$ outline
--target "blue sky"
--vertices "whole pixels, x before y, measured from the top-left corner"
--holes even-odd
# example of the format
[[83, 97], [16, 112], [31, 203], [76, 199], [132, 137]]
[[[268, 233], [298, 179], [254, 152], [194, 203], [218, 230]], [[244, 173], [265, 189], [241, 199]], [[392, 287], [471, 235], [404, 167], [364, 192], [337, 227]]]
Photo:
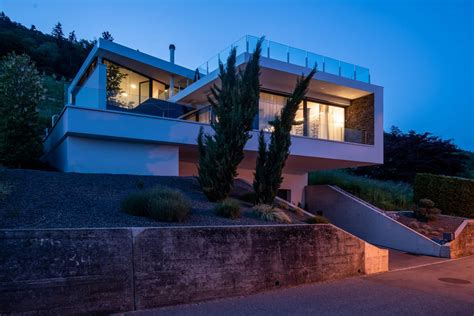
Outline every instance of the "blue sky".
[[461, 148], [474, 150], [474, 1], [465, 0], [437, 1], [376, 1], [300, 1], [296, 0], [250, 1], [167, 1], [19, 0], [0, 0], [0, 9], [13, 19], [27, 26], [34, 24], [42, 32], [50, 32], [56, 22], [61, 21], [65, 33], [75, 30], [78, 38], [98, 38], [103, 30], [111, 31], [117, 42], [164, 59], [168, 59], [168, 45], [173, 42], [176, 46], [176, 62], [193, 69], [245, 34], [265, 35], [268, 39], [370, 68], [372, 82], [385, 87], [384, 127], [387, 131], [393, 124], [405, 131], [413, 129], [419, 132], [429, 131], [446, 139], [452, 137]]

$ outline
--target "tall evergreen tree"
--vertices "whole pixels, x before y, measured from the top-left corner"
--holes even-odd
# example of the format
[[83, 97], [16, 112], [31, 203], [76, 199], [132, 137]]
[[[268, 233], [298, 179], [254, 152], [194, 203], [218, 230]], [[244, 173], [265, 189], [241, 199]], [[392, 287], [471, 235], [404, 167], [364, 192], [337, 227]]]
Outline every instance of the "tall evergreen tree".
[[57, 39], [60, 40], [64, 38], [64, 33], [62, 27], [62, 25], [59, 21], [53, 28], [51, 35]]
[[268, 123], [274, 128], [271, 133], [269, 146], [267, 146], [263, 130], [260, 131], [259, 142], [259, 147], [253, 185], [256, 195], [256, 203], [272, 205], [283, 180], [282, 176], [282, 172], [289, 154], [289, 149], [291, 145], [291, 138], [290, 134], [292, 127], [295, 123], [295, 116], [300, 104], [305, 96], [311, 80], [317, 71], [314, 69], [305, 77], [298, 78], [296, 85], [292, 94], [287, 100], [285, 106], [282, 108], [280, 116], [276, 116], [274, 120]]
[[77, 38], [75, 34], [75, 31], [74, 30], [70, 32], [68, 36], [68, 41], [72, 43], [77, 43]]
[[102, 34], [102, 38], [109, 41], [113, 42], [114, 40], [114, 39], [110, 32], [106, 31], [105, 30]]
[[22, 167], [35, 160], [42, 152], [42, 143], [40, 135], [37, 106], [43, 95], [42, 79], [35, 66], [27, 55], [17, 55], [13, 53], [3, 58], [0, 63], [0, 161], [4, 164], [11, 167]]
[[250, 137], [253, 122], [258, 110], [260, 84], [259, 80], [260, 68], [259, 63], [263, 38], [258, 41], [255, 50], [243, 71], [236, 70], [236, 49], [232, 48], [225, 67], [220, 61], [219, 67], [220, 73], [219, 77], [221, 83], [220, 87], [214, 85], [211, 89], [211, 94], [208, 98], [213, 112], [217, 119], [210, 124], [214, 131], [214, 135], [205, 135], [202, 128], [198, 136], [199, 160], [199, 181], [203, 191], [210, 201], [222, 200], [227, 197], [232, 189], [234, 179], [237, 175], [237, 167], [244, 158], [243, 148]]

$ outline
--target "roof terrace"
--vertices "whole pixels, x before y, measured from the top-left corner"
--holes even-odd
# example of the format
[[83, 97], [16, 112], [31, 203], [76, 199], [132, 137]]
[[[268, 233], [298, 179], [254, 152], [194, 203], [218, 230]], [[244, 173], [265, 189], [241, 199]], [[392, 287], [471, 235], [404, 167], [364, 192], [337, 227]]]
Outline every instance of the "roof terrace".
[[[272, 59], [304, 67], [311, 68], [315, 66], [319, 71], [367, 83], [370, 83], [370, 76], [369, 69], [360, 66], [310, 52], [279, 43], [268, 40], [264, 40], [262, 47], [262, 56]], [[201, 76], [205, 76], [217, 70], [220, 61], [225, 62], [232, 48], [236, 46], [237, 56], [246, 53], [253, 53], [259, 38], [251, 35], [245, 35], [197, 68]]]

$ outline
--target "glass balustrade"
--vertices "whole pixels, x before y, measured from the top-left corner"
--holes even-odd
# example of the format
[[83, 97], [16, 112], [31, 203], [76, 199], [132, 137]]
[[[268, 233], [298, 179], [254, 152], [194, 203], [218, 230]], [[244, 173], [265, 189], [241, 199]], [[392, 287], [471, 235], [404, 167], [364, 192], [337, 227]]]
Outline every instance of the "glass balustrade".
[[[304, 67], [312, 68], [316, 66], [318, 71], [328, 73], [363, 82], [370, 83], [370, 76], [369, 69], [345, 62], [335, 59], [310, 52], [283, 44], [267, 40], [262, 43], [262, 56], [276, 60]], [[254, 51], [259, 38], [254, 36], [246, 35], [202, 64], [197, 69], [201, 76], [205, 76], [217, 70], [219, 66], [219, 61], [225, 63], [232, 47], [236, 48], [237, 57], [244, 53], [251, 53]]]

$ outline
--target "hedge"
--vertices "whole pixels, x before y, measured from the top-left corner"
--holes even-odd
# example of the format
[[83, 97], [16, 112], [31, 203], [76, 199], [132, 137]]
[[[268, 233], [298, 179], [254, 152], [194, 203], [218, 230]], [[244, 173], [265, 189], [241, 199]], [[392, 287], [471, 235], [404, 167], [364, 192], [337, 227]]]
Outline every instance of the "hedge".
[[414, 202], [418, 201], [421, 199], [426, 198], [431, 200], [435, 203], [436, 207], [442, 210], [442, 213], [466, 217], [474, 218], [474, 180], [462, 178], [437, 175], [427, 174], [417, 174], [414, 183]]

